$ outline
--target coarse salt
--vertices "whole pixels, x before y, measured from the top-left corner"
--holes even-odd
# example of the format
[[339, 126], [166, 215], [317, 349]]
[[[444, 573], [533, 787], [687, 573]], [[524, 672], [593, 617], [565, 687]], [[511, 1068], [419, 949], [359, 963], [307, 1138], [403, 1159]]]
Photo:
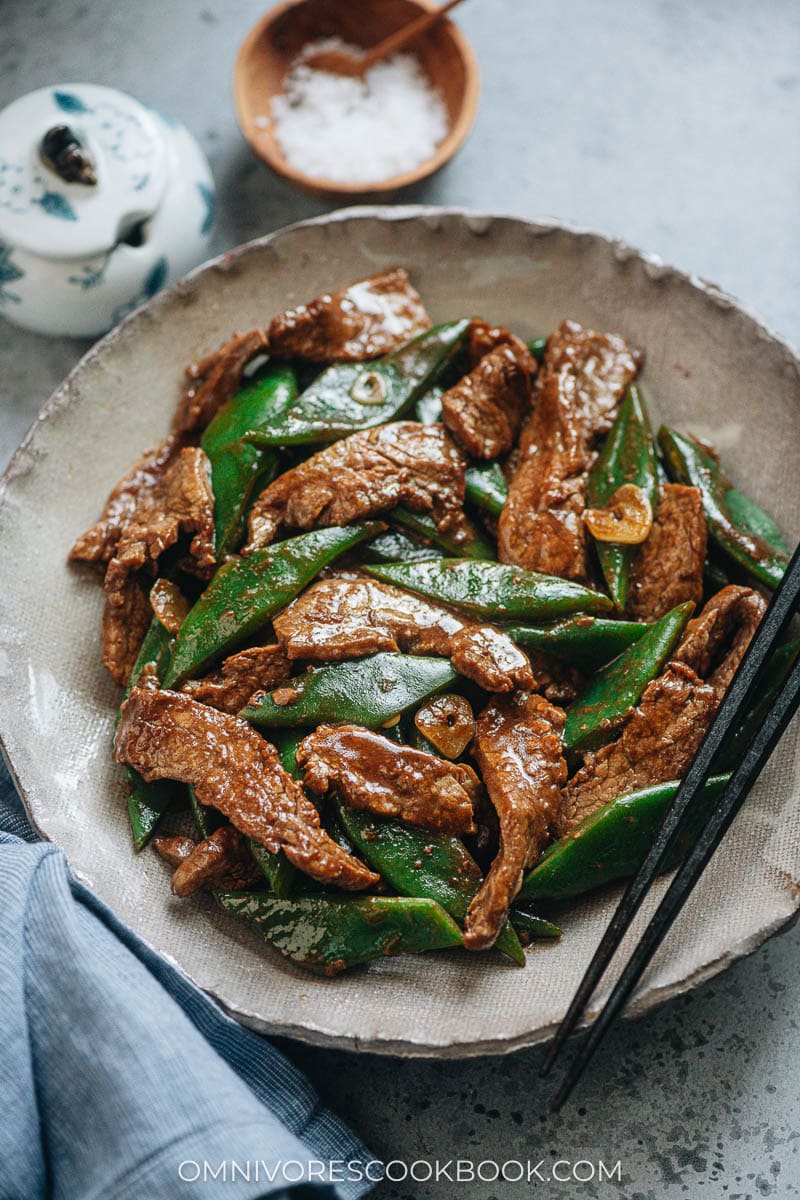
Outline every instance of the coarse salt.
[[335, 49], [357, 54], [361, 50], [338, 39], [324, 39], [307, 46], [288, 74], [284, 92], [272, 99], [271, 114], [275, 136], [287, 161], [302, 173], [333, 182], [360, 184], [375, 183], [409, 171], [432, 156], [447, 131], [447, 114], [440, 92], [431, 85], [415, 55], [403, 52], [370, 68], [362, 80], [309, 68], [303, 57], [320, 49]]

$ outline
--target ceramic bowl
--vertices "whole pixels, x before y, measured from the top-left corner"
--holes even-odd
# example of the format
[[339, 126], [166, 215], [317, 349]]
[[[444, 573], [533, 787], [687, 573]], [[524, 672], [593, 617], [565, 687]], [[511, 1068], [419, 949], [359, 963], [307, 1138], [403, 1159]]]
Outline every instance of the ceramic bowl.
[[282, 91], [286, 72], [308, 42], [335, 36], [355, 45], [369, 48], [423, 12], [439, 6], [430, 0], [287, 0], [268, 12], [252, 29], [239, 50], [234, 73], [234, 93], [240, 128], [256, 154], [273, 170], [301, 191], [329, 200], [351, 202], [360, 199], [385, 199], [435, 173], [456, 153], [468, 135], [476, 116], [480, 78], [474, 54], [457, 26], [445, 18], [409, 48], [418, 56], [428, 77], [442, 93], [450, 128], [431, 158], [405, 173], [391, 177], [377, 184], [347, 184], [310, 176], [294, 168], [286, 159], [275, 136], [269, 115], [271, 98]]
[[[109, 757], [118, 692], [100, 665], [101, 588], [91, 572], [66, 564], [66, 553], [75, 536], [95, 520], [109, 489], [144, 449], [165, 435], [187, 364], [272, 313], [393, 263], [406, 264], [435, 320], [479, 313], [528, 337], [548, 332], [567, 315], [599, 329], [618, 331], [647, 354], [643, 383], [654, 417], [715, 440], [733, 479], [774, 512], [792, 542], [800, 536], [800, 420], [800, 365], [790, 350], [724, 294], [598, 234], [547, 224], [452, 210], [377, 208], [334, 214], [281, 231], [212, 262], [126, 320], [85, 357], [48, 403], [9, 467], [0, 496], [0, 557], [5, 569], [0, 617], [0, 734], [36, 828], [65, 850], [74, 870], [146, 941], [169, 956], [232, 1013], [261, 1031], [377, 1052], [455, 1056], [506, 1051], [547, 1038], [563, 1014], [618, 899], [618, 888], [585, 898], [558, 915], [565, 937], [529, 950], [526, 970], [512, 967], [497, 956], [455, 953], [387, 959], [332, 980], [310, 976], [280, 957], [250, 928], [216, 909], [208, 896], [179, 901], [169, 893], [169, 870], [151, 850], [134, 856], [127, 825], [123, 781]], [[637, 1014], [715, 974], [790, 921], [800, 903], [800, 749], [793, 725], [640, 987], [630, 1010]]]

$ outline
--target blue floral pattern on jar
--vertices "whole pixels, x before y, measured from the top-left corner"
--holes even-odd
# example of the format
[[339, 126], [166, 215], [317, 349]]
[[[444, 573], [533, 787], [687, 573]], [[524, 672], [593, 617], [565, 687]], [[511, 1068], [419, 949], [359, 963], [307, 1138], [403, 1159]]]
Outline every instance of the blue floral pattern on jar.
[[162, 256], [155, 262], [145, 278], [138, 293], [124, 304], [117, 307], [113, 315], [113, 323], [117, 323], [142, 304], [151, 298], [164, 287], [167, 281], [169, 270], [168, 258]]
[[[125, 171], [131, 188], [136, 191], [142, 190], [150, 180], [154, 156], [153, 144], [150, 136], [135, 115], [110, 101], [104, 100], [90, 107], [75, 93], [56, 89], [52, 94], [54, 105], [59, 111], [78, 117], [82, 114], [93, 114], [93, 137], [99, 147]], [[28, 177], [25, 160], [18, 161], [0, 160], [0, 207], [19, 215], [37, 207], [56, 220], [75, 221], [79, 219], [74, 207], [62, 193], [53, 191], [48, 185], [45, 174], [37, 168]]]
[[24, 278], [24, 273], [12, 260], [12, 249], [4, 243], [0, 242], [0, 304], [11, 303], [19, 303], [20, 297], [6, 286]]

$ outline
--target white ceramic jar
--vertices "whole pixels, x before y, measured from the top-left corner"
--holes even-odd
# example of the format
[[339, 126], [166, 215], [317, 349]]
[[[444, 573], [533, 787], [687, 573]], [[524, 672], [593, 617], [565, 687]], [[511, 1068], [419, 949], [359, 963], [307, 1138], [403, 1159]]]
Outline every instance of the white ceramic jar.
[[206, 158], [185, 127], [123, 93], [97, 84], [73, 84], [43, 88], [20, 98], [0, 113], [0, 316], [38, 333], [89, 336], [99, 335], [155, 293], [206, 258], [213, 221], [214, 184]]

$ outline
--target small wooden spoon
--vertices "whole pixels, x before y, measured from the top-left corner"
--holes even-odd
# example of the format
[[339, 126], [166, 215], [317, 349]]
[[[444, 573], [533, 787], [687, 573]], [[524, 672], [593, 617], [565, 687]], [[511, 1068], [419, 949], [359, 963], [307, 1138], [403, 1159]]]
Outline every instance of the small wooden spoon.
[[430, 13], [424, 13], [362, 54], [354, 55], [347, 52], [333, 49], [317, 51], [304, 58], [304, 64], [316, 70], [352, 77], [361, 77], [375, 64], [403, 49], [411, 42], [438, 22], [443, 16], [463, 1], [461, 0], [449, 0], [437, 10]]

